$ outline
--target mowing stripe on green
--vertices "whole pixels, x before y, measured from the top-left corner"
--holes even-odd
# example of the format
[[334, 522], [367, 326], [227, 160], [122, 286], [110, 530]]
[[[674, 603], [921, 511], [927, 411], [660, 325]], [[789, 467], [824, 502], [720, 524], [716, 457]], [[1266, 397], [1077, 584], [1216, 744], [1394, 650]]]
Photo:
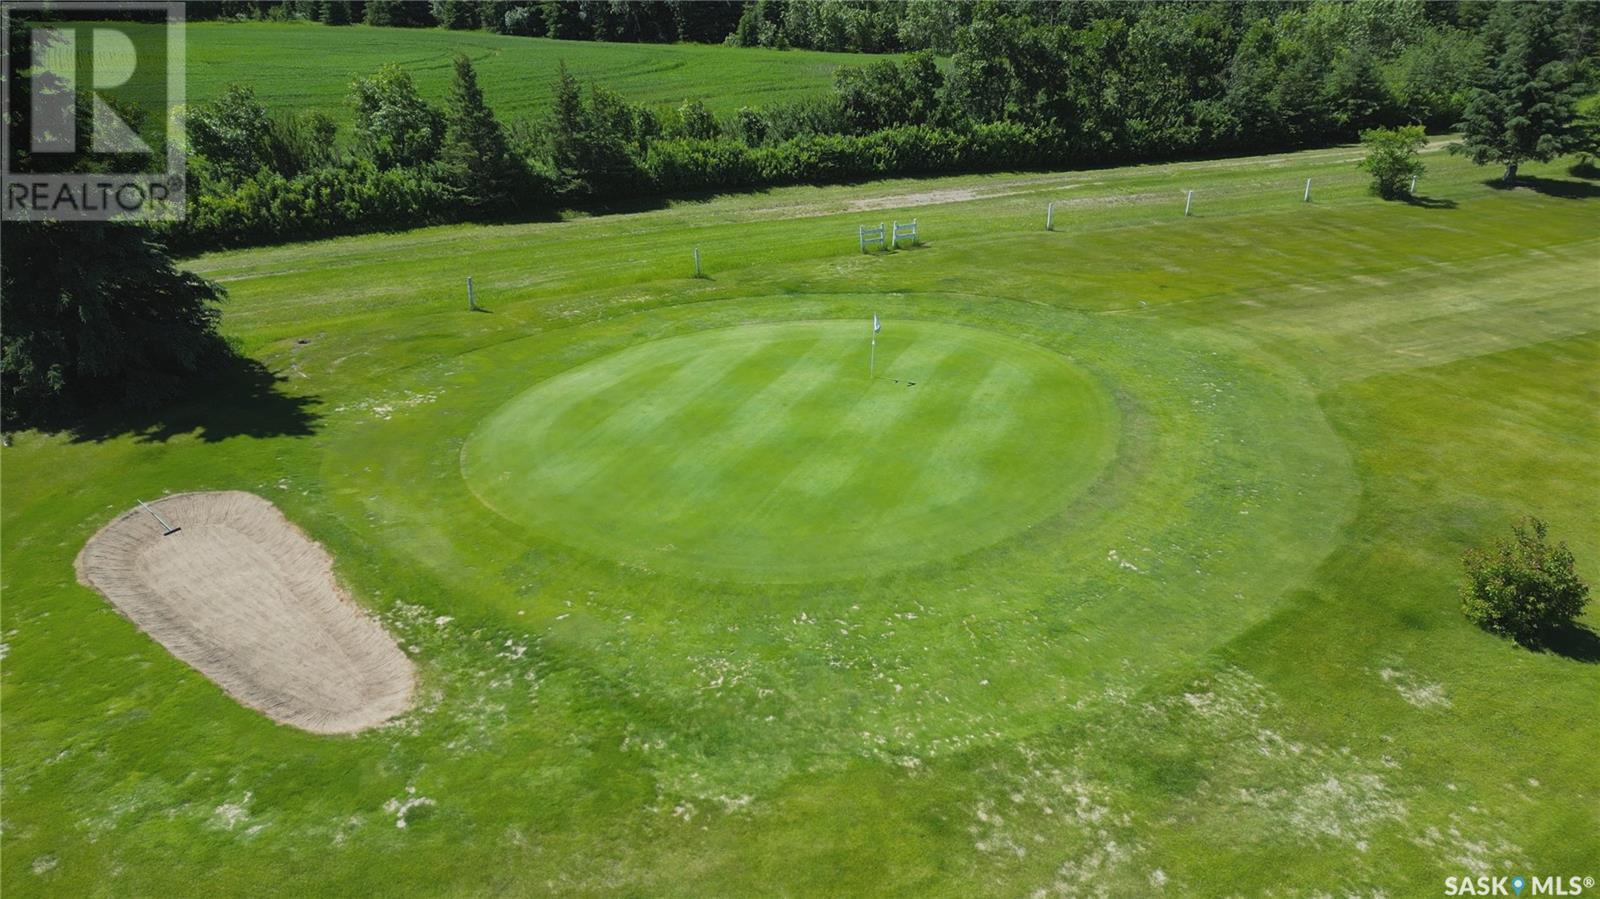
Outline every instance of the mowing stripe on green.
[[714, 580], [807, 581], [906, 567], [990, 545], [1063, 507], [1096, 477], [1115, 452], [1116, 408], [1093, 379], [1054, 353], [988, 332], [941, 324], [889, 321], [881, 338], [879, 376], [868, 376], [868, 328], [856, 321], [809, 321], [720, 329], [647, 343], [578, 367], [534, 386], [488, 417], [467, 441], [462, 470], [477, 496], [496, 512], [537, 532], [600, 556]]

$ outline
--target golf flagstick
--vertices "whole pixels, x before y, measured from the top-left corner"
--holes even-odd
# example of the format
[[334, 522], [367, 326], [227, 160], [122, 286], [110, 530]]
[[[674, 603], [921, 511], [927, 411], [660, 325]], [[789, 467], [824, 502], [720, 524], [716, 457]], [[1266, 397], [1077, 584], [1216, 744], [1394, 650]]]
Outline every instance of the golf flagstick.
[[876, 335], [881, 328], [878, 315], [875, 313], [873, 317], [871, 340], [871, 347], [869, 353], [869, 377], [875, 378], [875, 351]]

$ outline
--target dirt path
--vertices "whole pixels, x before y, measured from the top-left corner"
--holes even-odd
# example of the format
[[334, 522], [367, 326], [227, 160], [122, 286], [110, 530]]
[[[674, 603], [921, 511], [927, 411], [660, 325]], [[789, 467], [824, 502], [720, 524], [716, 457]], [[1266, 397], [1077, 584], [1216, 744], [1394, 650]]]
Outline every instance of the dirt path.
[[[797, 218], [817, 217], [841, 213], [912, 208], [998, 198], [1040, 192], [1056, 192], [1105, 183], [1131, 174], [1197, 172], [1253, 167], [1264, 168], [1295, 162], [1315, 161], [1330, 162], [1359, 160], [1365, 152], [1360, 146], [1346, 146], [1317, 151], [1306, 151], [1268, 156], [1232, 158], [1191, 162], [1165, 163], [1101, 172], [1090, 170], [1020, 176], [969, 187], [931, 189], [923, 191], [872, 196], [834, 203], [799, 202], [761, 206], [737, 211], [740, 219]], [[1165, 194], [1115, 194], [1071, 200], [1073, 205], [1119, 205]], [[1437, 137], [1429, 140], [1422, 152], [1437, 152], [1456, 139], [1452, 137]]]

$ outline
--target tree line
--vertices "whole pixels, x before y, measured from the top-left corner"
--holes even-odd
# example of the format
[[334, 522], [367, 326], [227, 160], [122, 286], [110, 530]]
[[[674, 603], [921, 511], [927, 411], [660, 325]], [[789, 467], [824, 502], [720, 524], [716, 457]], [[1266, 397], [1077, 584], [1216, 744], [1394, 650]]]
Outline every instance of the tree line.
[[[1507, 164], [1569, 152], [1594, 139], [1575, 112], [1578, 99], [1594, 83], [1600, 4], [1495, 4], [1478, 21], [1458, 8], [1444, 21], [1428, 5], [1322, 2], [1268, 11], [1259, 4], [969, 5], [945, 60], [926, 50], [837, 69], [832, 90], [825, 96], [715, 115], [697, 98], [667, 110], [638, 105], [598, 84], [583, 86], [562, 66], [545, 115], [503, 124], [486, 104], [470, 61], [457, 58], [451, 95], [438, 107], [421, 97], [406, 71], [392, 66], [352, 83], [349, 99], [355, 121], [347, 141], [322, 114], [273, 114], [244, 86], [189, 111], [192, 213], [163, 236], [183, 251], [451, 221], [588, 202], [884, 177], [1097, 164], [1290, 149], [1353, 139], [1366, 130], [1415, 124], [1436, 130], [1464, 126], [1473, 158]], [[1079, 6], [1117, 13], [1089, 19]]]
[[[309, 20], [331, 25], [363, 23], [374, 26], [470, 30], [571, 40], [724, 43], [734, 46], [807, 49], [859, 53], [895, 53], [929, 49], [944, 56], [957, 51], [958, 36], [973, 23], [1007, 18], [1045, 27], [1084, 28], [1095, 22], [1120, 21], [1130, 26], [1144, 18], [1199, 12], [1236, 27], [1306, 7], [1302, 0], [1175, 2], [1168, 0], [1134, 3], [1117, 0], [979, 0], [975, 2], [939, 2], [935, 0], [190, 0], [186, 10], [189, 19]], [[1500, 3], [1490, 0], [1432, 3], [1400, 1], [1357, 4], [1356, 18], [1424, 23], [1430, 27], [1469, 30], [1483, 26]]]
[[570, 40], [665, 43], [684, 42], [723, 43], [740, 19], [744, 4], [736, 0], [520, 0], [288, 0], [193, 0], [185, 5], [188, 20], [218, 20], [308, 21], [337, 26], [359, 24], [386, 27], [485, 30], [496, 33]]

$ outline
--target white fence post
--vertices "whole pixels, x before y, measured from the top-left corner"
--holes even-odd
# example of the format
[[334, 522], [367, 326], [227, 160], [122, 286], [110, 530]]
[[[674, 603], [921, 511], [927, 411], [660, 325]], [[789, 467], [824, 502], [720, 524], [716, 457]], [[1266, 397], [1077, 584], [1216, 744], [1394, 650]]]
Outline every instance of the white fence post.
[[1052, 202], [1047, 204], [1047, 210], [1046, 231], [1053, 231], [1053, 211], [1054, 203]]
[[1310, 202], [1312, 179], [1308, 178], [1306, 181], [1303, 199], [1303, 202]]
[[881, 249], [889, 249], [889, 232], [881, 222], [876, 228], [868, 228], [864, 226], [858, 226], [858, 245], [861, 253], [865, 254], [869, 244], [875, 244]]
[[904, 223], [894, 222], [889, 237], [889, 248], [898, 249], [898, 242], [901, 237], [909, 237], [913, 246], [918, 243], [917, 228], [917, 220], [914, 219], [911, 223]]
[[696, 246], [693, 251], [694, 267], [694, 277], [698, 278], [702, 277], [701, 260], [700, 249]]
[[467, 282], [467, 296], [469, 303], [469, 310], [476, 311], [477, 307], [475, 301], [475, 294], [472, 276], [468, 276], [466, 280]]
[[1411, 179], [1409, 192], [1413, 195], [1415, 194], [1417, 182], [1417, 176], [1413, 175]]
[[1184, 212], [1184, 216], [1188, 217], [1190, 214], [1192, 204], [1193, 190], [1188, 190], [1186, 193], [1186, 200]]

